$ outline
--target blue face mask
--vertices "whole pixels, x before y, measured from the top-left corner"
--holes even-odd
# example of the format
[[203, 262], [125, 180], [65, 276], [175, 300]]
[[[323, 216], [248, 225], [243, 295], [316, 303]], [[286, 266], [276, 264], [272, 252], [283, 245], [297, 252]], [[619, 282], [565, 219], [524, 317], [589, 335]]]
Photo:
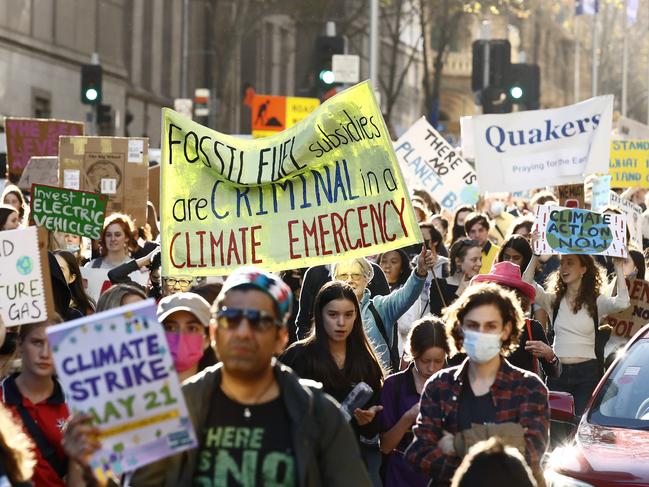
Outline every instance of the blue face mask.
[[467, 354], [469, 359], [479, 364], [485, 363], [489, 361], [499, 354], [502, 346], [502, 342], [499, 334], [483, 333], [470, 330], [464, 330], [464, 336], [463, 347]]

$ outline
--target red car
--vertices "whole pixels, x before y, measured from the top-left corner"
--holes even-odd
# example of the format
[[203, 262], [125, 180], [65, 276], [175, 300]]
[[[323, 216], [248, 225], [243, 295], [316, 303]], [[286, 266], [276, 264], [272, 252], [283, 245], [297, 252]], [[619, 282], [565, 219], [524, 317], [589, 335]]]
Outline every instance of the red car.
[[549, 487], [568, 487], [649, 486], [649, 325], [645, 325], [629, 342], [622, 353], [611, 366], [598, 385], [579, 424], [574, 438], [567, 446], [556, 448], [551, 455], [544, 474]]

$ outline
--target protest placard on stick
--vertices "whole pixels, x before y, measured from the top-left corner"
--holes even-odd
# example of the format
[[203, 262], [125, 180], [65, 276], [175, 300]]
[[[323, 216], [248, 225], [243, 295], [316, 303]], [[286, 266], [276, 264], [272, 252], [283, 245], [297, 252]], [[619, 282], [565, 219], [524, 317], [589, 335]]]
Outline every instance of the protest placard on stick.
[[14, 183], [18, 181], [29, 160], [33, 156], [57, 156], [59, 147], [59, 135], [84, 135], [84, 124], [80, 122], [64, 121], [51, 119], [5, 118], [5, 127], [7, 142], [7, 155], [10, 177]]
[[609, 204], [609, 199], [611, 176], [607, 174], [608, 175], [593, 176], [591, 179], [591, 207], [592, 211], [599, 212], [603, 208]]
[[474, 116], [465, 126], [473, 128], [473, 141], [478, 182], [481, 191], [506, 191], [511, 192], [550, 186], [583, 183], [586, 173], [608, 173], [613, 96], [607, 95], [593, 98], [574, 105], [558, 108], [511, 113]]
[[429, 192], [440, 205], [450, 211], [461, 205], [474, 205], [478, 199], [477, 175], [473, 169], [449, 143], [422, 117], [405, 132], [395, 143], [395, 152], [408, 184], [412, 184], [411, 190], [419, 187]]
[[559, 205], [572, 208], [584, 208], [584, 184], [573, 184], [571, 185], [564, 185], [556, 187], [556, 191], [559, 198]]
[[51, 231], [57, 231], [87, 237], [98, 241], [102, 232], [108, 198], [106, 195], [42, 185], [32, 185], [32, 194], [30, 217], [36, 225]]
[[54, 315], [55, 311], [47, 252], [47, 240], [45, 230], [34, 227], [29, 227], [25, 229], [9, 230], [0, 232], [0, 314], [6, 326], [12, 326], [33, 323], [43, 321]]
[[247, 140], [219, 133], [199, 125], [169, 109], [162, 109], [163, 133], [161, 179], [162, 268], [165, 274], [190, 276], [223, 275], [242, 265], [255, 265], [273, 271], [330, 263], [345, 258], [361, 257], [403, 247], [421, 241], [421, 236], [390, 138], [369, 82], [363, 82], [331, 98], [298, 124], [276, 135], [256, 140]]
[[157, 320], [155, 301], [147, 300], [48, 328], [47, 333], [59, 379], [66, 394], [67, 403], [72, 412], [83, 412], [89, 414], [100, 431], [101, 448], [92, 457], [90, 464], [95, 473], [102, 477], [108, 473], [118, 475], [165, 457], [196, 446], [196, 438], [165, 337], [164, 330]]
[[533, 230], [539, 233], [540, 238], [534, 244], [534, 254], [581, 254], [608, 255], [616, 257], [626, 257], [627, 253], [626, 244], [626, 216], [615, 214], [601, 214], [582, 209], [568, 208], [551, 205], [540, 205], [536, 208]]

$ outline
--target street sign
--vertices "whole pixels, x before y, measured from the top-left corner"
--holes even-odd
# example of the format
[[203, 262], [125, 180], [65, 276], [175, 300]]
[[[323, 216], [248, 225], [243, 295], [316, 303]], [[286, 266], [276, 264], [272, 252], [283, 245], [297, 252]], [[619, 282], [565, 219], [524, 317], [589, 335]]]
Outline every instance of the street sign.
[[332, 57], [332, 70], [334, 74], [334, 79], [336, 83], [358, 83], [360, 75], [360, 59], [358, 55], [350, 55], [334, 54]]
[[275, 96], [259, 94], [255, 94], [253, 99], [251, 108], [252, 122], [252, 133], [253, 137], [264, 137], [284, 130], [293, 126], [306, 117], [319, 106], [321, 100], [314, 98]]
[[174, 110], [177, 112], [182, 114], [188, 118], [192, 119], [193, 117], [192, 108], [193, 110], [193, 103], [192, 99], [186, 98], [176, 98], [174, 101]]
[[197, 88], [195, 91], [194, 103], [195, 103], [194, 113], [196, 117], [204, 117], [209, 115], [209, 108], [210, 90], [205, 88]]

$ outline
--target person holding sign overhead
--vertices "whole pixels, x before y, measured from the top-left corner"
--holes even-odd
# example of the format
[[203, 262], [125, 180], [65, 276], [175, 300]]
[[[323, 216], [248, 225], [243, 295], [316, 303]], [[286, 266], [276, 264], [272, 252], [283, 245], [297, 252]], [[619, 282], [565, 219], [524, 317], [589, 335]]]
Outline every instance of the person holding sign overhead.
[[[596, 263], [592, 255], [578, 254], [561, 254], [559, 269], [549, 276], [546, 289], [533, 281], [538, 256], [534, 254], [523, 276], [524, 281], [535, 286], [536, 292], [535, 303], [541, 306], [551, 318], [554, 335], [554, 350], [562, 364], [561, 375], [557, 378], [548, 378], [549, 389], [572, 393], [575, 401], [575, 410], [578, 415], [582, 414], [593, 391], [602, 376], [604, 364], [604, 347], [608, 337], [605, 331], [599, 329], [599, 325], [607, 315], [622, 311], [630, 305], [630, 299], [624, 276], [624, 258], [612, 258], [617, 278], [617, 294], [614, 298], [601, 294], [608, 283], [605, 270]], [[533, 244], [540, 236], [535, 231], [532, 235]]]

